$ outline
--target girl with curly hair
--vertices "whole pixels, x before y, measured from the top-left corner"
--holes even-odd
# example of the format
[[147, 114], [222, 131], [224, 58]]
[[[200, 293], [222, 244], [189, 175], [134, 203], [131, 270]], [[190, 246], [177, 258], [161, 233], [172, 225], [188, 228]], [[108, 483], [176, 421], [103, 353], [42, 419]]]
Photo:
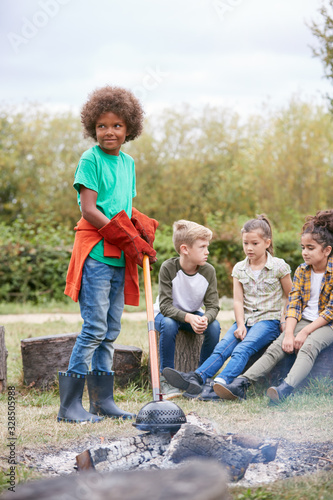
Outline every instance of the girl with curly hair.
[[[107, 86], [93, 91], [82, 109], [81, 116], [85, 136], [93, 138], [98, 143], [83, 153], [75, 172], [74, 185], [82, 216], [75, 229], [76, 233], [73, 250], [67, 274], [65, 293], [75, 301], [79, 300], [83, 325], [72, 352], [67, 372], [59, 372], [59, 387], [61, 404], [57, 421], [77, 422], [102, 420], [98, 415], [120, 418], [133, 418], [133, 414], [119, 409], [113, 399], [113, 362], [114, 342], [120, 333], [122, 312], [125, 304], [138, 305], [138, 277], [137, 264], [142, 266], [144, 253], [148, 255], [151, 263], [156, 262], [156, 253], [153, 247], [154, 236], [158, 223], [136, 210], [132, 205], [132, 199], [136, 196], [135, 167], [133, 158], [121, 151], [122, 144], [139, 136], [142, 130], [144, 113], [139, 102], [131, 92], [123, 88]], [[90, 401], [90, 412], [82, 407], [82, 395], [86, 378]]]
[[295, 271], [292, 289], [289, 295], [289, 301], [287, 306], [285, 331], [274, 341], [261, 358], [248, 369], [242, 376], [235, 379], [232, 384], [216, 387], [218, 395], [225, 399], [244, 399], [248, 388], [252, 382], [256, 382], [261, 377], [265, 377], [274, 367], [278, 362], [294, 353], [298, 355], [290, 371], [280, 385], [268, 389], [267, 394], [272, 402], [277, 403], [289, 396], [294, 390], [309, 374], [319, 353], [333, 343], [333, 209], [316, 212], [316, 216], [308, 216], [302, 229], [301, 240], [302, 254], [304, 261]]

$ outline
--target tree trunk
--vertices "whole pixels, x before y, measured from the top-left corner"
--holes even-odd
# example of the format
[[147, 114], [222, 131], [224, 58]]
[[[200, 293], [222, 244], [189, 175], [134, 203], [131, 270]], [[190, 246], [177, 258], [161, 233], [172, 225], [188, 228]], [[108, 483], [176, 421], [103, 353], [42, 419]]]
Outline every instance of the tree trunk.
[[175, 369], [184, 372], [194, 371], [199, 365], [200, 354], [204, 336], [180, 330], [176, 338], [175, 361]]
[[[180, 329], [176, 337], [175, 355], [174, 362], [175, 369], [184, 372], [194, 371], [199, 366], [199, 362], [202, 343], [203, 343], [204, 337], [203, 335], [199, 335], [189, 332]], [[157, 332], [157, 338], [159, 344], [159, 332]]]

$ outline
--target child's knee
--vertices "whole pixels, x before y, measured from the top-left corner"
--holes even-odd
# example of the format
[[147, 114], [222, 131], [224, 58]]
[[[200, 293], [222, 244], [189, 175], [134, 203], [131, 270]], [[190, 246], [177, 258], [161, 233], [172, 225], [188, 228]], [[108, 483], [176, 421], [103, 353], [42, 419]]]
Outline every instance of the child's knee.
[[220, 336], [221, 329], [220, 324], [217, 320], [214, 320], [208, 327], [206, 331], [206, 333], [207, 333], [213, 336]]

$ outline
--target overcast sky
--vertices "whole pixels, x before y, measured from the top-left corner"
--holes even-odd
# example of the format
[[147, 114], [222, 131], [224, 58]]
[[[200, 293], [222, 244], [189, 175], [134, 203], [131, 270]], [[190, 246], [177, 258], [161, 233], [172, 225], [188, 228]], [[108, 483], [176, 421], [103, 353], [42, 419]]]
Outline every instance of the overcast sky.
[[34, 101], [54, 107], [79, 109], [90, 91], [105, 84], [118, 85], [131, 89], [141, 100], [148, 115], [164, 108], [187, 103], [195, 107], [207, 104], [224, 106], [245, 114], [262, 111], [263, 103], [271, 108], [287, 104], [293, 94], [299, 94], [306, 99], [323, 100], [322, 96], [331, 89], [329, 82], [323, 78], [322, 62], [312, 56], [311, 45], [316, 45], [316, 40], [305, 23], [321, 19], [318, 10], [322, 2], [317, 0], [67, 0], [0, 0], [1, 47], [0, 60], [1, 67], [0, 100], [11, 103]]

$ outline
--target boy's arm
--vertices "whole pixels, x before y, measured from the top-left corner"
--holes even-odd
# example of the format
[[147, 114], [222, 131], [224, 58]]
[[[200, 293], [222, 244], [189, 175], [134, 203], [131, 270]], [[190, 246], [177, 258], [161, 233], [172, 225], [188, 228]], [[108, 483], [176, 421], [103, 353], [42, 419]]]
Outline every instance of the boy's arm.
[[205, 295], [203, 301], [205, 307], [205, 311], [204, 315], [207, 319], [209, 323], [213, 322], [216, 318], [220, 309], [219, 304], [219, 298], [217, 288], [217, 282], [216, 273], [214, 268], [212, 268], [212, 273], [209, 279], [209, 284]]
[[173, 303], [172, 292], [172, 281], [173, 277], [171, 276], [170, 271], [165, 263], [163, 263], [160, 270], [159, 275], [159, 305], [161, 314], [166, 317], [170, 317], [176, 320], [184, 323], [185, 321], [186, 312], [174, 307]]
[[99, 229], [106, 225], [110, 220], [98, 209], [96, 205], [97, 201], [97, 192], [80, 185], [80, 199], [82, 215], [85, 220], [86, 220], [98, 229]]
[[80, 185], [80, 192], [81, 207], [83, 218], [97, 228], [106, 241], [117, 246], [128, 256], [135, 262], [142, 267], [144, 254], [148, 254], [150, 263], [156, 262], [156, 252], [147, 242], [142, 239], [127, 215], [124, 210], [120, 212], [110, 220], [96, 207], [97, 197], [97, 192]]

